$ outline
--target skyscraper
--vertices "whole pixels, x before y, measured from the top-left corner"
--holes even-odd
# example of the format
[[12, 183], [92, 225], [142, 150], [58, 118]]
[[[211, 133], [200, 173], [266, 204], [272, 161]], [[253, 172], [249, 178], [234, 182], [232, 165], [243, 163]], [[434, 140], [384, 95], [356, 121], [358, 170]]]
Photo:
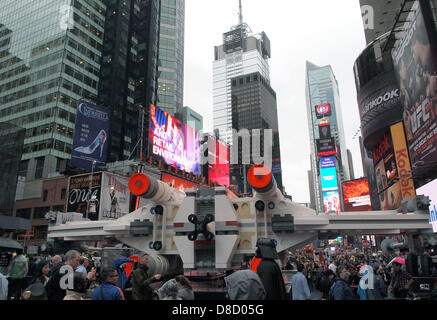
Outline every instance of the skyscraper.
[[[145, 156], [147, 151], [148, 135], [140, 133], [147, 131], [148, 122], [151, 104], [155, 104], [157, 99], [158, 46], [159, 34], [159, 0], [117, 0], [109, 3], [106, 13], [104, 42], [102, 53], [101, 69], [98, 90], [98, 104], [111, 108], [111, 118], [107, 162], [126, 160], [130, 157], [138, 159], [140, 154], [141, 145]], [[144, 144], [137, 144], [142, 137]]]
[[[321, 165], [320, 162], [323, 157], [330, 155], [335, 158], [335, 166], [336, 172], [332, 173], [331, 165], [329, 181], [336, 183], [337, 189], [331, 183], [327, 189], [331, 194], [337, 190], [337, 206], [341, 198], [341, 183], [350, 179], [349, 169], [345, 139], [338, 84], [330, 65], [319, 67], [307, 61], [306, 66], [306, 97], [308, 124], [310, 135], [311, 165], [311, 169], [313, 173], [313, 183], [315, 190], [316, 209], [318, 213], [325, 212], [324, 203], [324, 197], [325, 189], [322, 185]], [[322, 131], [320, 125], [329, 125], [328, 135], [324, 137], [321, 136]]]
[[[264, 140], [264, 129], [271, 129], [273, 138], [272, 153], [272, 171], [279, 189], [283, 191], [280, 157], [280, 152], [276, 93], [270, 86], [267, 80], [258, 72], [231, 78], [232, 112], [232, 127], [238, 132], [243, 129], [248, 129], [251, 137], [250, 148], [253, 157], [254, 152], [262, 157], [265, 157]], [[238, 164], [231, 164], [233, 173], [239, 174], [244, 178], [245, 172], [243, 165], [243, 153], [242, 138], [239, 136], [238, 149]], [[256, 133], [256, 129], [260, 129], [259, 143], [254, 142], [254, 137]]]
[[85, 1], [69, 0], [18, 1], [12, 0], [1, 0], [0, 8], [0, 122], [6, 121], [26, 129], [23, 154], [21, 158], [20, 171], [30, 180], [46, 177], [57, 171], [71, 156], [77, 101], [82, 98], [96, 103], [105, 20], [106, 1], [100, 0]]
[[185, 18], [185, 0], [160, 0], [161, 4], [160, 17], [159, 54], [158, 78], [157, 107], [173, 115], [182, 108], [183, 104], [184, 74], [184, 40]]
[[248, 25], [243, 22], [240, 5], [240, 19], [239, 24], [231, 28], [231, 30], [223, 34], [223, 44], [215, 47], [213, 67], [213, 120], [214, 130], [220, 130], [220, 138], [228, 144], [232, 144], [232, 110], [231, 87], [231, 78], [257, 72], [269, 83], [270, 79], [268, 60], [271, 56], [270, 41], [266, 34], [263, 32], [253, 35]]

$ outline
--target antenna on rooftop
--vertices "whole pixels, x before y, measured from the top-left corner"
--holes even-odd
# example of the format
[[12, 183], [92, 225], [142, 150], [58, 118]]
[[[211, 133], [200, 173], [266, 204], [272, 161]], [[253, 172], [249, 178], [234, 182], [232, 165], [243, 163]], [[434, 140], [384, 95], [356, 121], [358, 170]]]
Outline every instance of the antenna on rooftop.
[[242, 9], [242, 0], [239, 0], [239, 23], [240, 25], [243, 24], [243, 20]]

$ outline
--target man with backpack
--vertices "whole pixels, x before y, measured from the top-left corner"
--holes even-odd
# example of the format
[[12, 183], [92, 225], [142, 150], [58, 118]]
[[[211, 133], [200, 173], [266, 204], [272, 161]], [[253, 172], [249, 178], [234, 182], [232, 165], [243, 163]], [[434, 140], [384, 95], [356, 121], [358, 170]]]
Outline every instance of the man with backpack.
[[353, 300], [354, 298], [354, 293], [350, 286], [348, 285], [347, 278], [349, 273], [347, 268], [344, 266], [342, 266], [338, 268], [338, 276], [334, 281], [330, 289], [330, 300]]

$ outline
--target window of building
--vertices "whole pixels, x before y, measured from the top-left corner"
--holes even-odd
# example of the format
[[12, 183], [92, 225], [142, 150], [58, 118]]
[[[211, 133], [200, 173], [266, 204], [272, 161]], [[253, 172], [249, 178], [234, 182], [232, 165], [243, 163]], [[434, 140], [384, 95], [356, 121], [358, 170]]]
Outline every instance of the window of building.
[[31, 208], [24, 208], [22, 209], [17, 209], [16, 212], [16, 217], [22, 217], [20, 218], [30, 219], [31, 213]]
[[27, 177], [27, 171], [29, 160], [22, 160], [24, 161], [20, 161], [19, 165], [18, 172], [17, 176]]
[[241, 78], [239, 80], [239, 84], [243, 84], [243, 80], [245, 79]]
[[50, 207], [38, 207], [34, 209], [34, 214], [33, 219], [44, 219], [46, 214], [46, 213], [50, 211]]
[[47, 200], [48, 194], [48, 190], [44, 190], [43, 193], [43, 202], [46, 202]]
[[38, 157], [40, 158], [36, 158], [36, 164], [35, 179], [39, 179], [42, 178], [43, 174], [44, 164], [45, 157]]
[[62, 188], [61, 193], [61, 200], [65, 200], [66, 198], [66, 188]]

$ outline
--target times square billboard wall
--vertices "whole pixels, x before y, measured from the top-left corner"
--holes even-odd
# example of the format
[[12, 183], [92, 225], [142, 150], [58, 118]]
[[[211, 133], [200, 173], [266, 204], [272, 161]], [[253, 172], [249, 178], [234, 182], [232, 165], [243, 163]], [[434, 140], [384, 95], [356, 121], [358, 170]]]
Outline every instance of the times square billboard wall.
[[345, 210], [346, 212], [361, 211], [372, 211], [372, 207], [371, 202], [369, 186], [367, 178], [363, 178], [354, 180], [343, 182], [343, 193]]
[[373, 151], [373, 159], [375, 166], [375, 175], [381, 210], [393, 210], [399, 208], [403, 199], [412, 198], [416, 197], [411, 171], [410, 160], [408, 154], [404, 131], [402, 122], [399, 122], [388, 129], [384, 134], [378, 145]]
[[105, 165], [106, 161], [108, 145], [108, 138], [110, 126], [110, 110], [79, 99], [77, 110], [71, 158], [71, 162], [72, 166], [88, 170], [92, 170], [94, 160], [96, 163], [94, 168]]
[[403, 27], [404, 31], [392, 50], [393, 62], [400, 86], [401, 98], [403, 109], [403, 116], [410, 155], [413, 168], [423, 168], [425, 171], [427, 167], [434, 166], [437, 161], [437, 81], [436, 68], [437, 64], [436, 37], [435, 27], [432, 21], [430, 5], [429, 1], [415, 1]]
[[90, 203], [89, 212], [88, 216], [90, 220], [115, 220], [129, 213], [130, 193], [128, 186], [129, 178], [106, 172], [95, 172], [92, 176], [92, 183], [90, 189], [90, 174], [85, 174], [69, 177], [67, 208], [67, 212], [80, 212], [85, 218], [89, 200], [94, 197], [96, 201]]
[[150, 154], [155, 158], [163, 161], [164, 163], [193, 174], [200, 174], [200, 147], [199, 134], [193, 129], [172, 116], [151, 104], [149, 135], [149, 142]]

